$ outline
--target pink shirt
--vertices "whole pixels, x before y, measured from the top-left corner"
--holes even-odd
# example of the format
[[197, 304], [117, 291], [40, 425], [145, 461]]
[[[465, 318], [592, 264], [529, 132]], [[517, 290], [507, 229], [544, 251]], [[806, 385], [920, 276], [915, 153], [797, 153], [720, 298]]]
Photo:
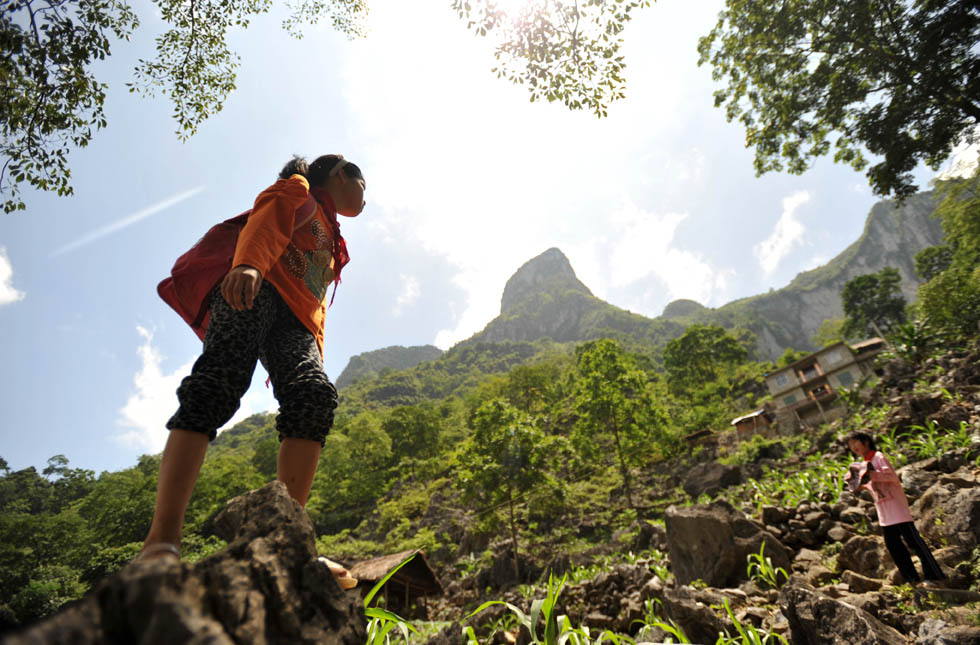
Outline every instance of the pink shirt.
[[899, 477], [885, 457], [881, 452], [875, 451], [867, 461], [875, 468], [870, 473], [870, 483], [863, 486], [870, 490], [874, 499], [880, 526], [886, 526], [913, 521], [909, 508], [908, 502], [903, 490]]

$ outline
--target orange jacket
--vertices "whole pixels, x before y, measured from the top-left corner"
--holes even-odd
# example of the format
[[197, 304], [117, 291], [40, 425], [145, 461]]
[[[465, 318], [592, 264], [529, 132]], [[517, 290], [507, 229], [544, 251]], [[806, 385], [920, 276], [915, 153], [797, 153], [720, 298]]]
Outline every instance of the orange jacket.
[[312, 218], [294, 231], [297, 210], [309, 199], [309, 183], [302, 175], [293, 175], [288, 179], [280, 180], [259, 194], [246, 224], [239, 235], [232, 266], [246, 265], [256, 268], [264, 279], [272, 284], [297, 318], [314, 335], [322, 357], [324, 349], [325, 298], [329, 284], [334, 280], [331, 251], [333, 242], [331, 230], [322, 207], [332, 207], [327, 203], [319, 202]]

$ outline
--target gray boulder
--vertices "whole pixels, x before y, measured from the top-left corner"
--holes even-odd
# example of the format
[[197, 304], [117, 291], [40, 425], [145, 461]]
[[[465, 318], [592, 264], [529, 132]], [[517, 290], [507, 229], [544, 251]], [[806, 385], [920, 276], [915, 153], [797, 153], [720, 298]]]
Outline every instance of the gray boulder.
[[779, 595], [780, 609], [789, 622], [792, 643], [799, 645], [905, 645], [908, 641], [901, 633], [881, 622], [866, 612], [848, 603], [831, 598], [794, 579], [782, 588]]
[[762, 543], [766, 543], [765, 554], [771, 558], [774, 567], [790, 568], [791, 553], [777, 538], [723, 500], [711, 504], [686, 507], [670, 506], [665, 514], [668, 549], [673, 573], [679, 584], [687, 584], [699, 578], [712, 587], [734, 587], [747, 579], [746, 567], [749, 554], [758, 552]]
[[846, 542], [838, 556], [837, 561], [839, 570], [844, 571], [848, 570], [870, 578], [882, 578], [893, 570], [894, 566], [889, 555], [888, 556], [881, 539], [873, 536], [855, 536]]
[[215, 520], [216, 531], [230, 543], [221, 551], [194, 564], [164, 559], [133, 563], [99, 584], [90, 594], [50, 618], [4, 641], [4, 645], [136, 643], [143, 645], [178, 643], [205, 643], [216, 645], [239, 643], [320, 643], [330, 645], [362, 645], [367, 636], [358, 594], [343, 592], [325, 566], [317, 561], [313, 526], [305, 512], [288, 494], [284, 484], [275, 482], [231, 500]]
[[916, 645], [975, 645], [980, 642], [980, 627], [972, 625], [951, 625], [942, 620], [935, 618], [930, 618], [923, 621], [919, 628], [917, 636], [915, 641]]
[[912, 506], [912, 514], [921, 533], [934, 549], [942, 543], [964, 546], [969, 548], [980, 544], [980, 488], [972, 475], [960, 470], [957, 477], [948, 476], [942, 477], [923, 494]]
[[703, 494], [714, 495], [719, 491], [730, 486], [736, 485], [742, 482], [742, 473], [740, 467], [733, 465], [727, 465], [716, 462], [709, 462], [695, 465], [685, 478], [682, 486], [686, 493], [695, 499]]

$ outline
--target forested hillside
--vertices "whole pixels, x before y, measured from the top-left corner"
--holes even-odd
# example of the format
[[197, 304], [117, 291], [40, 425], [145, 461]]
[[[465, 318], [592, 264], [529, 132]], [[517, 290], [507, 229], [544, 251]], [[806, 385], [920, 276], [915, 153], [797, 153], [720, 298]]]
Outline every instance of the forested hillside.
[[[640, 336], [597, 313], [593, 330], [611, 329], [610, 338], [514, 340], [475, 338], [416, 366], [363, 377], [345, 388], [334, 430], [327, 439], [307, 510], [315, 526], [319, 553], [346, 562], [422, 548], [448, 593], [429, 604], [429, 621], [418, 626], [456, 643], [464, 617], [484, 601], [503, 597], [520, 606], [548, 591], [548, 574], [565, 574], [569, 587], [562, 607], [575, 623], [632, 637], [646, 627], [663, 637], [670, 620], [697, 635], [746, 624], [783, 635], [795, 630], [787, 599], [837, 584], [839, 597], [856, 592], [852, 574], [884, 579], [889, 565], [859, 568], [849, 550], [878, 548], [865, 500], [840, 498], [840, 477], [848, 461], [837, 438], [849, 429], [871, 429], [884, 438], [887, 452], [934, 476], [921, 475], [916, 500], [933, 484], [950, 485], [949, 497], [974, 488], [979, 456], [973, 444], [980, 418], [977, 323], [980, 319], [980, 202], [976, 179], [953, 185], [940, 213], [952, 260], [921, 288], [911, 323], [895, 329], [881, 379], [846, 394], [850, 413], [844, 421], [799, 435], [738, 442], [731, 436], [730, 419], [768, 400], [763, 375], [796, 356], [791, 352], [775, 362], [752, 359], [756, 338], [750, 329], [658, 321]], [[40, 473], [33, 468], [12, 472], [0, 461], [0, 622], [5, 630], [45, 617], [133, 559], [150, 522], [159, 457], [145, 455], [133, 468], [95, 475], [56, 455]], [[213, 518], [229, 499], [274, 479], [278, 446], [271, 415], [255, 415], [218, 437], [208, 455], [188, 513], [183, 552], [188, 561], [200, 560], [224, 547]], [[704, 511], [764, 539], [781, 565], [806, 577], [776, 592], [786, 579], [746, 576], [744, 552], [725, 575], [704, 574], [671, 536], [671, 517]], [[967, 509], [927, 535], [932, 541], [968, 540], [941, 560], [964, 590], [977, 583], [980, 516]], [[906, 612], [913, 593], [897, 587], [860, 606], [893, 630], [920, 630], [932, 605]], [[480, 639], [516, 637], [519, 625], [500, 607], [471, 621]], [[691, 477], [718, 468], [738, 476], [700, 486]], [[592, 305], [591, 294], [566, 281], [564, 295]], [[505, 303], [507, 313], [530, 306], [520, 294]], [[827, 574], [803, 564], [800, 557], [818, 561]], [[952, 622], [977, 620], [975, 607]], [[738, 585], [740, 592], [722, 593], [722, 587]], [[729, 602], [740, 612], [725, 614]]]

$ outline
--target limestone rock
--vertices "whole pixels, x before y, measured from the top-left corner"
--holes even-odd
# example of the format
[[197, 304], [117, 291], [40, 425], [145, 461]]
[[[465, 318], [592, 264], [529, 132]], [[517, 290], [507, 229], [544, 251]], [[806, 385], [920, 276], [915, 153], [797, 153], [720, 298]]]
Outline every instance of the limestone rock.
[[749, 554], [758, 552], [762, 543], [766, 544], [765, 555], [771, 558], [774, 567], [781, 567], [788, 570], [790, 566], [790, 552], [777, 538], [748, 519], [726, 502], [718, 501], [711, 504], [686, 507], [670, 506], [665, 513], [668, 546], [673, 573], [681, 585], [700, 578], [713, 587], [736, 586], [746, 578], [746, 559]]
[[974, 645], [980, 642], [980, 627], [969, 625], [950, 625], [941, 619], [931, 618], [922, 622], [915, 641], [916, 645]]
[[871, 578], [880, 578], [893, 569], [890, 557], [886, 555], [883, 543], [879, 538], [870, 536], [857, 536], [846, 542], [838, 556], [838, 566], [841, 571], [849, 570]]
[[4, 641], [5, 645], [21, 645], [59, 642], [76, 644], [133, 643], [149, 645], [175, 643], [205, 643], [216, 645], [239, 643], [316, 643], [328, 645], [361, 645], [367, 638], [358, 595], [343, 592], [327, 569], [317, 561], [312, 522], [298, 504], [290, 498], [283, 483], [276, 482], [231, 500], [215, 521], [218, 532], [230, 542], [225, 549], [192, 565], [167, 559], [131, 564], [98, 585], [89, 595], [41, 623]]
[[782, 587], [779, 598], [781, 610], [788, 620], [792, 637], [791, 642], [801, 645], [903, 645], [908, 642], [904, 636], [893, 628], [884, 624], [866, 612], [848, 603], [833, 599], [802, 584], [794, 581]]
[[722, 489], [741, 483], [742, 479], [741, 469], [735, 465], [727, 465], [716, 462], [708, 462], [692, 467], [682, 486], [687, 494], [696, 499], [703, 494], [713, 495]]
[[856, 594], [861, 594], [871, 591], [877, 591], [881, 589], [883, 581], [879, 579], [867, 577], [853, 571], [847, 570], [841, 576], [842, 581], [847, 584], [850, 592]]
[[965, 488], [960, 486], [961, 481], [948, 481], [944, 482], [941, 477], [939, 482], [930, 487], [912, 506], [912, 516], [917, 519], [916, 524], [924, 538], [934, 547], [941, 543], [971, 547], [980, 543], [980, 486], [976, 486], [975, 479], [972, 487]]

